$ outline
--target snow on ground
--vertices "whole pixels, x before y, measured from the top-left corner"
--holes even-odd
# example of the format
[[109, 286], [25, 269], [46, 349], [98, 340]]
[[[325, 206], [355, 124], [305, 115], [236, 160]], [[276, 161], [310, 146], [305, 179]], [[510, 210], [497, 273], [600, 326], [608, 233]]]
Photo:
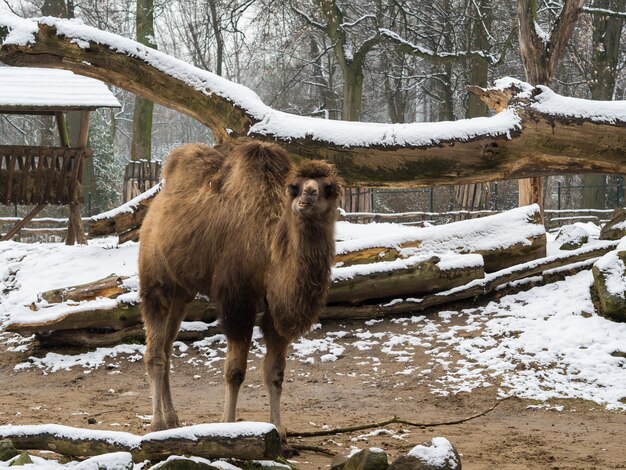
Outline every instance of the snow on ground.
[[[434, 315], [351, 322], [350, 326], [322, 329], [318, 326], [312, 334], [295, 342], [291, 348], [291, 357], [307, 369], [330, 361], [340, 366], [345, 357], [372, 371], [354, 377], [365, 386], [374, 386], [387, 361], [396, 364], [398, 386], [426, 386], [433, 394], [444, 395], [468, 392], [480, 387], [496, 387], [501, 396], [515, 396], [542, 401], [560, 398], [576, 398], [594, 401], [610, 409], [626, 409], [626, 324], [612, 322], [596, 315], [590, 296], [591, 272], [586, 270], [559, 282], [520, 292], [472, 309], [441, 311]], [[68, 247], [58, 244], [23, 244], [11, 242], [0, 242], [0, 321], [5, 321], [12, 315], [38, 315], [28, 307], [41, 291], [96, 280], [111, 274], [132, 275], [136, 273], [137, 244], [129, 243], [119, 246], [111, 239], [91, 241], [91, 246]], [[42, 357], [32, 357], [16, 367], [16, 371], [38, 368], [47, 373], [81, 367], [87, 372], [104, 365], [114, 368], [124, 361], [137, 361], [145, 351], [140, 345], [121, 345], [76, 355], [48, 354]], [[178, 342], [175, 349], [175, 361], [185, 361], [200, 369], [218, 374], [223, 364], [226, 344], [224, 335], [217, 334], [188, 345]], [[31, 340], [0, 332], [0, 345], [13, 351], [27, 351]], [[256, 329], [251, 353], [260, 358], [265, 352], [260, 331]], [[362, 236], [375, 234], [382, 224], [360, 225]], [[199, 331], [207, 326], [191, 322], [187, 327]]]
[[131, 242], [118, 246], [116, 237], [91, 240], [88, 246], [67, 246], [61, 243], [27, 244], [9, 241], [0, 243], [0, 325], [10, 317], [39, 318], [44, 319], [49, 318], [53, 310], [41, 308], [36, 312], [31, 311], [30, 305], [35, 302], [38, 307], [45, 307], [45, 301], [39, 301], [37, 294], [49, 290], [92, 282], [114, 273], [121, 276], [129, 276], [137, 274], [137, 261], [138, 245]]

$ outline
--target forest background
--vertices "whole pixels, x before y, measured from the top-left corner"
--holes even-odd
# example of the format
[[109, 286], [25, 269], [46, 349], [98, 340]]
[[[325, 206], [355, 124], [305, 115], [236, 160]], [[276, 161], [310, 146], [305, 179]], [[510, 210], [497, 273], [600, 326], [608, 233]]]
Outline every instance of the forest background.
[[[347, 0], [1, 0], [0, 13], [10, 11], [23, 17], [50, 16], [73, 18], [100, 29], [131, 38], [253, 89], [265, 103], [281, 111], [327, 119], [396, 123], [446, 121], [489, 115], [488, 109], [465, 89], [469, 85], [486, 86], [504, 75], [548, 86], [563, 95], [598, 100], [623, 100], [626, 93], [625, 51], [622, 39], [626, 0], [559, 1], [543, 0]], [[86, 189], [84, 215], [91, 215], [119, 205], [124, 167], [129, 160], [163, 160], [173, 147], [188, 142], [214, 142], [210, 130], [193, 119], [119, 89], [112, 89], [123, 108], [97, 111], [92, 117], [90, 145], [94, 150], [94, 186]], [[518, 182], [509, 181], [468, 187], [403, 190], [374, 190], [369, 193], [370, 209], [381, 212], [417, 210], [489, 209], [502, 210], [518, 205]], [[624, 204], [624, 177], [588, 174], [549, 177], [545, 180], [544, 202], [546, 208], [613, 208]], [[51, 119], [13, 115], [0, 116], [0, 141], [10, 144], [42, 145], [56, 140], [56, 126]], [[569, 26], [572, 33], [563, 44], [557, 40]], [[3, 208], [5, 215], [13, 215], [17, 208]]]

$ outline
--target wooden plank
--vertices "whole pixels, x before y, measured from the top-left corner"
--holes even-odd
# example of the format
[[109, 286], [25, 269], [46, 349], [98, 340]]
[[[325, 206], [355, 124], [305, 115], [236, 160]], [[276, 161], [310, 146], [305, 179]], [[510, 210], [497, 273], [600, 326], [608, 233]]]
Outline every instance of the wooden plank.
[[60, 165], [59, 180], [57, 185], [57, 189], [56, 198], [58, 204], [67, 203], [65, 195], [66, 178], [69, 171], [70, 171], [71, 159], [71, 154], [69, 148], [64, 151], [62, 156], [60, 159]]
[[37, 160], [37, 167], [35, 171], [35, 176], [33, 188], [33, 197], [31, 202], [36, 203], [40, 203], [45, 200], [44, 193], [45, 188], [41, 188], [42, 183], [42, 179], [44, 171], [44, 165], [46, 158], [44, 155], [40, 155]]
[[13, 179], [14, 169], [16, 162], [16, 157], [14, 153], [10, 158], [7, 170], [7, 190], [6, 195], [7, 203], [11, 203], [13, 196]]
[[[74, 244], [74, 241], [78, 243], [83, 245], [87, 244], [84, 232], [84, 230], [80, 213], [80, 203], [70, 203], [70, 223], [68, 227], [68, 236], [66, 240], [66, 244]], [[70, 230], [73, 230], [74, 236], [70, 238]], [[68, 243], [71, 241], [73, 243]]]
[[34, 208], [31, 212], [14, 226], [5, 236], [0, 239], [0, 241], [6, 241], [12, 239], [25, 225], [29, 223], [31, 219], [35, 217], [35, 215], [43, 209], [47, 204], [41, 203]]

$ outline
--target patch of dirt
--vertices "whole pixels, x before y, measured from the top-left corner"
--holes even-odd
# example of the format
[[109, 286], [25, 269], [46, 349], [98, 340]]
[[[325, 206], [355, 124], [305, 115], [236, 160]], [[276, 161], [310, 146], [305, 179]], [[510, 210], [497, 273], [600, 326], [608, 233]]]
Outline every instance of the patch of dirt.
[[[397, 425], [386, 426], [393, 433], [365, 436], [373, 430], [295, 440], [291, 442], [322, 447], [337, 453], [347, 454], [351, 446], [383, 448], [394, 458], [404, 454], [414, 446], [437, 436], [447, 437], [461, 452], [464, 470], [498, 469], [557, 470], [626, 469], [625, 412], [608, 412], [596, 403], [570, 400], [551, 401], [549, 406], [563, 406], [562, 411], [528, 407], [537, 403], [515, 398], [503, 400], [492, 412], [463, 424], [420, 428]], [[321, 430], [323, 426], [344, 427], [381, 421], [397, 416], [403, 419], [423, 423], [451, 421], [474, 415], [493, 406], [498, 398], [496, 386], [477, 388], [470, 393], [442, 396], [432, 394], [428, 385], [437, 382], [439, 372], [435, 371], [425, 379], [399, 374], [409, 366], [419, 370], [430, 369], [432, 357], [416, 352], [407, 363], [374, 347], [362, 352], [349, 348], [335, 361], [321, 362], [317, 356], [313, 364], [294, 357], [289, 359], [283, 398], [283, 420], [289, 431]], [[132, 362], [118, 357], [107, 361], [108, 365], [87, 372], [78, 366], [71, 370], [49, 373], [33, 368], [17, 372], [12, 368], [34, 354], [41, 358], [47, 351], [8, 352], [2, 344], [0, 355], [0, 424], [28, 424], [55, 423], [88, 428], [127, 431], [141, 434], [147, 432], [146, 416], [151, 413], [148, 384], [142, 361]], [[181, 421], [188, 425], [220, 421], [223, 405], [223, 383], [220, 370], [223, 361], [217, 360], [209, 366], [204, 355], [190, 347], [184, 354], [179, 348], [173, 362], [172, 381], [173, 395]], [[266, 421], [269, 414], [267, 394], [262, 383], [260, 354], [251, 354], [248, 374], [240, 397], [238, 419]], [[299, 468], [324, 469], [330, 465], [331, 457], [307, 451], [294, 459]], [[328, 331], [357, 330], [364, 326], [362, 322], [329, 322], [308, 336], [312, 340], [325, 338]], [[385, 322], [374, 326], [369, 330], [402, 333], [401, 325]], [[354, 340], [349, 337], [342, 338], [347, 345]]]

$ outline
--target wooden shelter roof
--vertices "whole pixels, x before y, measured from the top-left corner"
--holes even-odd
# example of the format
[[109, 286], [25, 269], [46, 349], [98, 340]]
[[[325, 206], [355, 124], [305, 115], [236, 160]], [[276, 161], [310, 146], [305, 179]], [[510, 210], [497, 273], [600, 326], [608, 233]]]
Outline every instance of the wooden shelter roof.
[[106, 107], [117, 108], [121, 106], [118, 100], [103, 82], [63, 70], [0, 66], [0, 113], [51, 114], [55, 112], [81, 110], [93, 110], [100, 107]]

